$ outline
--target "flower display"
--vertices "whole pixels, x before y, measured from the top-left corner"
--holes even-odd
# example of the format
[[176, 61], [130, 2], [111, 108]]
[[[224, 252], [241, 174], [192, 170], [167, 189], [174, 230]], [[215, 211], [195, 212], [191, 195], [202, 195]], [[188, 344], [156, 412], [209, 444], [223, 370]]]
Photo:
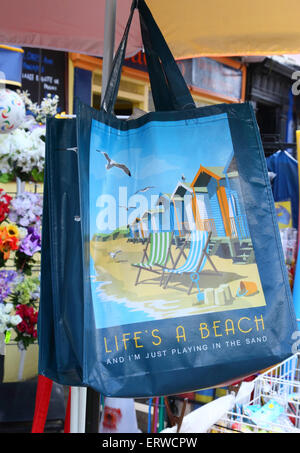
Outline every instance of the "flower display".
[[16, 271], [12, 270], [0, 270], [0, 304], [4, 302], [5, 300], [12, 292], [19, 279], [19, 275]]
[[42, 173], [44, 168], [45, 150], [45, 126], [38, 126], [32, 130], [26, 130], [19, 128], [9, 134], [0, 136], [0, 172], [5, 174], [8, 173], [18, 177], [23, 180], [27, 181], [31, 180], [36, 181], [42, 180]]
[[15, 324], [14, 329], [16, 333], [15, 341], [22, 343], [22, 345], [26, 350], [29, 345], [33, 343], [37, 337], [37, 328], [38, 314], [38, 310], [34, 309], [34, 307], [26, 305], [17, 305], [16, 310], [16, 315], [22, 320], [17, 324]]
[[46, 120], [47, 116], [53, 116], [57, 114], [59, 99], [58, 95], [52, 96], [49, 94], [43, 99], [40, 105], [33, 103], [30, 99], [29, 93], [26, 91], [20, 92], [18, 89], [18, 94], [24, 102], [26, 107], [27, 113], [23, 122], [18, 128], [7, 134], [0, 134], [0, 174], [2, 181], [6, 181], [12, 180], [17, 177], [24, 181], [30, 181], [39, 182], [43, 181], [43, 175], [45, 160], [45, 150]]
[[11, 231], [9, 234], [9, 227], [7, 226], [0, 226], [0, 266], [2, 265], [3, 266], [10, 256], [10, 252], [13, 251], [18, 250], [19, 245], [19, 241], [18, 237], [11, 234]]
[[34, 231], [33, 232], [28, 234], [22, 241], [19, 250], [23, 253], [28, 256], [33, 256], [37, 251], [38, 253], [41, 249], [41, 236], [36, 232], [35, 232], [34, 228], [30, 228]]
[[[13, 198], [0, 188], [0, 333], [5, 333], [8, 342], [12, 331], [15, 335], [14, 339], [21, 348], [26, 348], [37, 339], [37, 323], [40, 288], [39, 278], [32, 276], [32, 266], [39, 264], [36, 257], [41, 252], [41, 227], [42, 205], [43, 199], [41, 194], [23, 191], [25, 181], [42, 182], [45, 162], [45, 153], [46, 117], [56, 115], [59, 101], [58, 96], [47, 95], [39, 105], [32, 102], [27, 92], [18, 93], [24, 102], [27, 114], [19, 127], [6, 134], [0, 134], [0, 179], [2, 183], [17, 180], [17, 195]], [[13, 262], [16, 270], [6, 270]]]
[[15, 324], [13, 328], [16, 334], [15, 340], [22, 345], [25, 349], [37, 339], [37, 326], [38, 314], [37, 303], [39, 298], [40, 288], [39, 277], [24, 277], [21, 281], [17, 282], [9, 298], [15, 308], [15, 315], [19, 317], [20, 320], [18, 324]]
[[18, 226], [20, 238], [18, 250], [15, 253], [15, 264], [17, 269], [22, 271], [25, 275], [30, 275], [32, 266], [35, 262], [34, 256], [36, 253], [41, 251], [41, 226], [42, 204], [42, 195], [28, 192], [23, 192], [16, 196], [11, 202], [8, 217], [10, 221], [15, 222]]
[[9, 220], [15, 223], [20, 226], [24, 227], [28, 227], [40, 223], [42, 212], [42, 196], [39, 194], [27, 192], [23, 192], [15, 197], [11, 202], [10, 207], [10, 211], [8, 215]]
[[18, 227], [14, 224], [7, 224], [6, 226], [7, 232], [10, 237], [14, 237], [19, 238], [19, 231]]
[[11, 295], [10, 299], [15, 306], [20, 305], [30, 305], [35, 307], [39, 298], [40, 288], [40, 282], [38, 277], [33, 277], [25, 277], [15, 285]]
[[32, 227], [28, 227], [28, 234], [21, 242], [19, 250], [24, 254], [32, 257], [33, 255], [41, 250], [41, 237], [40, 233], [37, 228]]
[[56, 115], [58, 110], [59, 96], [57, 95], [52, 96], [50, 93], [43, 99], [40, 105], [31, 101], [30, 96], [27, 90], [23, 91], [17, 90], [17, 92], [23, 101], [25, 105], [27, 110], [32, 113], [36, 121], [45, 125], [47, 116], [52, 116]]
[[17, 314], [13, 314], [13, 304], [8, 303], [8, 304], [4, 303], [0, 303], [0, 333], [4, 333], [13, 327], [13, 328], [17, 326], [22, 320], [21, 316]]
[[4, 190], [0, 188], [0, 223], [4, 221], [9, 211], [9, 207], [12, 197], [7, 194]]

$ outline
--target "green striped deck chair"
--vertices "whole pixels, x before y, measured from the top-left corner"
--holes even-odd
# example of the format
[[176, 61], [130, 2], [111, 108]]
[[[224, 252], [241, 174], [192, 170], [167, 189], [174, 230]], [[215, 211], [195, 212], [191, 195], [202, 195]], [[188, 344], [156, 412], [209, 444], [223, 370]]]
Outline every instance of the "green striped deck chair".
[[[150, 234], [144, 250], [142, 261], [139, 263], [131, 264], [139, 269], [136, 280], [135, 285], [139, 284], [139, 280], [142, 270], [150, 271], [161, 276], [160, 285], [161, 285], [163, 280], [165, 267], [170, 258], [173, 264], [174, 264], [173, 256], [172, 258], [171, 248], [173, 236], [173, 232], [154, 232], [150, 233]], [[148, 253], [148, 249], [150, 246], [149, 255]]]

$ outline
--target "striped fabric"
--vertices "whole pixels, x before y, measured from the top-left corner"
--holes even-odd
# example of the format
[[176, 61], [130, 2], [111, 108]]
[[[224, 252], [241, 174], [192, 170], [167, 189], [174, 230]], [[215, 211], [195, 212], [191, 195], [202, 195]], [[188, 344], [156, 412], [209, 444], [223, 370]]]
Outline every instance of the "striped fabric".
[[206, 262], [206, 256], [204, 255], [200, 268], [198, 270], [199, 260], [201, 259], [202, 253], [208, 237], [208, 233], [205, 231], [195, 230], [197, 231], [192, 231], [191, 236], [191, 243], [189, 253], [186, 261], [184, 265], [183, 265], [177, 269], [165, 269], [165, 272], [168, 272], [180, 274], [185, 272], [189, 273], [194, 272], [201, 272]]
[[150, 269], [154, 265], [166, 266], [167, 262], [167, 258], [169, 258], [168, 253], [172, 236], [172, 232], [158, 232], [154, 233], [151, 233], [150, 240], [150, 247], [149, 258], [147, 263], [138, 263], [134, 265]]

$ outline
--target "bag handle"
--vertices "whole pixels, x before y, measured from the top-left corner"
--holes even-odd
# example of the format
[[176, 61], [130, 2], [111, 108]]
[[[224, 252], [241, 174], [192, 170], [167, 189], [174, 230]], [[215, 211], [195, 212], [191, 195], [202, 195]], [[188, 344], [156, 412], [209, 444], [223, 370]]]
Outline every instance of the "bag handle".
[[179, 110], [195, 108], [195, 104], [184, 79], [174, 58], [162, 34], [144, 0], [133, 0], [129, 17], [123, 36], [113, 61], [112, 68], [107, 87], [100, 108], [109, 113], [113, 113], [114, 104], [116, 100], [120, 82], [122, 66], [124, 62], [127, 43], [130, 28], [135, 8], [139, 10], [143, 43], [148, 67], [151, 86], [156, 111]]

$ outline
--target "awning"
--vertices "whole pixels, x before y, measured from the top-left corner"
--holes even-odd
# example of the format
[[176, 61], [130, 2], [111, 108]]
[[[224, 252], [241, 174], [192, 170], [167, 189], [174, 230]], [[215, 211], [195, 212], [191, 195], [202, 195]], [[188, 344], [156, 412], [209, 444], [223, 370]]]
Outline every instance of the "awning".
[[[300, 9], [300, 0], [291, 0], [287, 3], [283, 0], [218, 0], [210, 1], [188, 0], [146, 0], [175, 57], [182, 58], [205, 56], [232, 56], [300, 54], [300, 29], [299, 25]], [[2, 1], [0, 19], [0, 43], [77, 52], [94, 56], [103, 56], [105, 0], [53, 0], [49, 1], [27, 0]], [[128, 17], [131, 0], [118, 0], [116, 24], [116, 45], [118, 45]], [[142, 47], [138, 18], [136, 13], [128, 44], [127, 57], [137, 53]]]

